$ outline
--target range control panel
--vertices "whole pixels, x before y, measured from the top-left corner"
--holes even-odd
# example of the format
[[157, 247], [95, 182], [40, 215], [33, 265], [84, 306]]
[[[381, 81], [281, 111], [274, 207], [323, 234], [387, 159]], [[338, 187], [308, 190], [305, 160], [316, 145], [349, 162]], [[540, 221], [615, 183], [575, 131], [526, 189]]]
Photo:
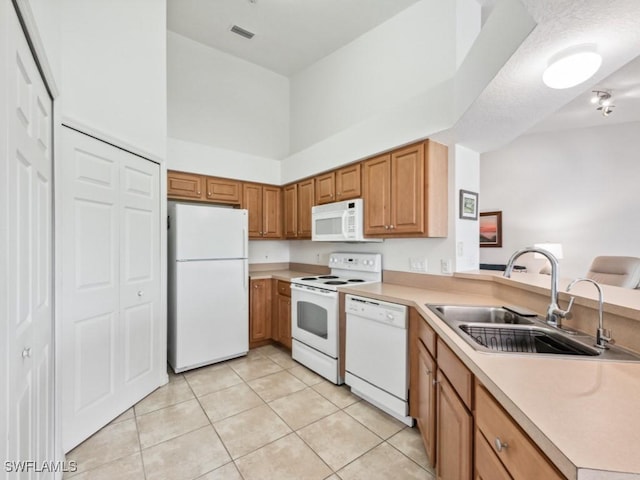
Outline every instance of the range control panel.
[[344, 270], [348, 270], [366, 272], [382, 272], [381, 258], [381, 254], [355, 253], [334, 253], [330, 255], [328, 267]]

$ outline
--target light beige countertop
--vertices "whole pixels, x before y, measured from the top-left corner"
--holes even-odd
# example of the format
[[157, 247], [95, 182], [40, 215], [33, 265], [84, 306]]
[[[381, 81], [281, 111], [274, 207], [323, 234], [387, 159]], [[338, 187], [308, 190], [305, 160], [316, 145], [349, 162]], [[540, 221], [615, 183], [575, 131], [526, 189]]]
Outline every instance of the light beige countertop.
[[[424, 289], [384, 283], [350, 287], [341, 287], [339, 291], [414, 306], [434, 330], [459, 356], [476, 377], [494, 396], [564, 474], [570, 479], [586, 480], [605, 479], [617, 480], [640, 479], [640, 364], [582, 359], [535, 357], [514, 354], [484, 353], [475, 350], [425, 307], [429, 303], [504, 305], [505, 301], [490, 295], [465, 294]], [[494, 281], [490, 273], [483, 279]], [[500, 277], [499, 282], [511, 282]]]
[[[536, 443], [558, 468], [571, 480], [640, 480], [640, 364], [586, 359], [574, 359], [480, 352], [475, 350], [424, 305], [431, 304], [502, 305], [512, 303], [492, 294], [467, 293], [412, 287], [389, 283], [377, 283], [358, 286], [339, 287], [339, 291], [415, 307], [421, 315]], [[455, 278], [498, 284], [515, 288], [525, 294], [529, 292], [548, 296], [550, 277], [545, 275], [514, 273], [512, 279], [503, 278], [500, 272], [479, 271], [454, 274]], [[604, 287], [605, 295], [605, 312], [621, 313], [633, 320], [640, 320], [640, 291]], [[580, 283], [572, 293], [578, 296], [576, 302], [593, 308], [597, 304], [594, 286]], [[275, 278], [287, 281], [309, 273], [287, 270], [251, 272], [251, 278]], [[560, 280], [560, 287], [563, 292], [569, 280]], [[559, 298], [566, 302], [569, 296], [564, 292]], [[640, 330], [640, 324], [632, 326]]]
[[315, 275], [307, 272], [303, 272], [290, 270], [267, 270], [265, 271], [250, 271], [249, 275], [251, 279], [267, 279], [272, 278], [285, 281], [291, 281], [292, 278], [308, 276], [313, 276]]

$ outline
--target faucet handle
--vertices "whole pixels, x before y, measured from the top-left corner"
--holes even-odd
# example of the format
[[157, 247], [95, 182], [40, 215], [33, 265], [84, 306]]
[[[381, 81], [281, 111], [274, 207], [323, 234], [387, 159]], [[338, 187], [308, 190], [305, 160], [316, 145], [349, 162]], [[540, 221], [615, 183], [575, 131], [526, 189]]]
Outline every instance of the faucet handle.
[[570, 319], [573, 317], [573, 313], [571, 311], [573, 305], [575, 300], [575, 296], [571, 296], [567, 308], [564, 312], [563, 318]]
[[598, 328], [597, 331], [596, 342], [595, 346], [600, 348], [607, 349], [608, 347], [607, 343], [612, 342], [611, 333], [610, 329]]

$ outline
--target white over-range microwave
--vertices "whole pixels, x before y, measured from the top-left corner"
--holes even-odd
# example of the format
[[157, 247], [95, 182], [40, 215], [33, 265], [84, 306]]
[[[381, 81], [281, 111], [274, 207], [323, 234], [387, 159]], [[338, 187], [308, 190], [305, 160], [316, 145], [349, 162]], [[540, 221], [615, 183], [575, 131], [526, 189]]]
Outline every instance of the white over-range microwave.
[[363, 199], [349, 200], [316, 206], [312, 207], [312, 240], [317, 241], [340, 242], [381, 242], [383, 239], [365, 238], [363, 231], [364, 218]]

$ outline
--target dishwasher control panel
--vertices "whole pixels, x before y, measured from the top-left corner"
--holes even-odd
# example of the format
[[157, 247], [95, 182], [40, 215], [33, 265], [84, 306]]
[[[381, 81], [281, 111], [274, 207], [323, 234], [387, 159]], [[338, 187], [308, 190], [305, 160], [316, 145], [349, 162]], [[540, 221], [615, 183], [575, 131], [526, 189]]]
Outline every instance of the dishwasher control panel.
[[347, 295], [345, 305], [346, 315], [355, 315], [367, 319], [372, 320], [392, 326], [400, 328], [407, 328], [407, 306], [396, 304], [358, 296]]

